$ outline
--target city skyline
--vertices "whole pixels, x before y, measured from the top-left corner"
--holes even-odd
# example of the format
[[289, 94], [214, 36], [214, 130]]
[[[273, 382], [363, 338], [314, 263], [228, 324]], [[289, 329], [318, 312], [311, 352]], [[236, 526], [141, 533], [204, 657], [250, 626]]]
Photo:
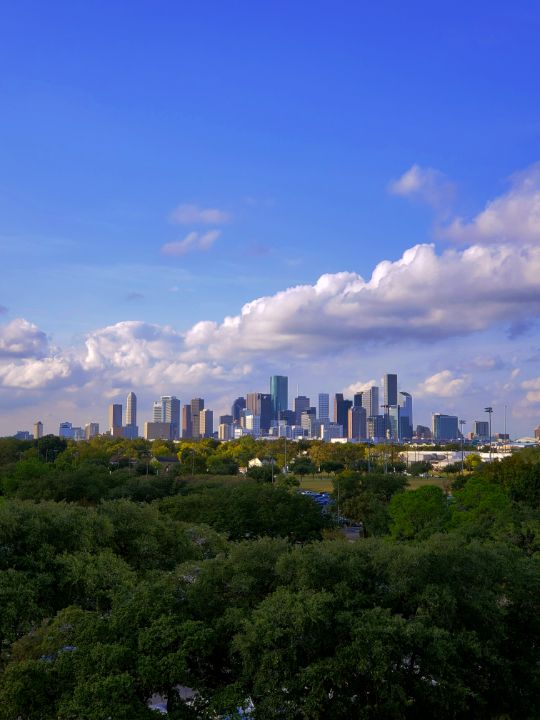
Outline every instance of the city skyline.
[[277, 372], [289, 376], [314, 403], [332, 378], [332, 391], [351, 397], [364, 382], [381, 386], [380, 368], [398, 369], [415, 401], [415, 416], [426, 423], [436, 409], [472, 420], [478, 407], [493, 406], [496, 419], [507, 408], [507, 423], [515, 435], [525, 435], [540, 422], [540, 219], [540, 134], [536, 132], [540, 99], [532, 90], [540, 55], [536, 34], [540, 7], [528, 3], [509, 12], [507, 3], [435, 5], [419, 1], [393, 7], [349, 3], [341, 7], [296, 3], [283, 12], [259, 13], [247, 3], [212, 7], [164, 2], [161, 13], [110, 7], [105, 18], [98, 8], [59, 2], [53, 14], [46, 5], [9, 4], [2, 16], [2, 87], [0, 194], [0, 435], [41, 419], [47, 429], [68, 418], [93, 419], [107, 427], [106, 407], [136, 389], [141, 419], [155, 399], [173, 392], [180, 398], [204, 396], [216, 413], [226, 409], [229, 399], [250, 391], [268, 392], [267, 378]]

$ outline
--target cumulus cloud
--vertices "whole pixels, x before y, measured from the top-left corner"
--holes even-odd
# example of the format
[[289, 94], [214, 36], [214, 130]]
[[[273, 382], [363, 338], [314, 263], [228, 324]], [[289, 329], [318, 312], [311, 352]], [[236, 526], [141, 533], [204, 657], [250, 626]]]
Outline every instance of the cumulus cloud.
[[483, 211], [470, 221], [458, 218], [441, 231], [442, 235], [456, 242], [473, 242], [478, 244], [493, 243], [537, 244], [540, 240], [540, 163], [536, 163], [525, 170], [515, 174], [510, 179], [510, 188], [506, 193], [487, 203]]
[[163, 254], [171, 256], [181, 256], [192, 251], [206, 251], [210, 249], [221, 234], [221, 230], [213, 230], [205, 233], [191, 232], [182, 240], [164, 244], [161, 249]]
[[416, 393], [419, 397], [430, 396], [428, 395], [447, 398], [462, 395], [470, 383], [470, 376], [464, 376], [458, 377], [451, 370], [443, 370], [425, 379], [417, 388]]
[[417, 200], [433, 207], [438, 210], [446, 209], [454, 197], [455, 191], [454, 184], [439, 170], [414, 164], [398, 179], [390, 183], [389, 190], [392, 194]]
[[175, 224], [184, 225], [217, 225], [229, 223], [232, 219], [232, 215], [225, 211], [215, 208], [204, 208], [194, 204], [181, 204], [170, 213], [170, 221]]
[[536, 404], [540, 403], [540, 377], [535, 378], [531, 379], [521, 382], [521, 386], [526, 392], [525, 399], [527, 403], [532, 404]]
[[378, 386], [379, 384], [377, 381], [372, 379], [372, 380], [365, 382], [357, 381], [359, 382], [352, 383], [342, 390], [345, 396], [352, 396], [357, 393], [363, 392], [369, 390], [373, 386]]
[[0, 327], [0, 358], [34, 358], [43, 357], [46, 353], [48, 349], [48, 343], [47, 336], [35, 325], [21, 318], [18, 318], [5, 325]]

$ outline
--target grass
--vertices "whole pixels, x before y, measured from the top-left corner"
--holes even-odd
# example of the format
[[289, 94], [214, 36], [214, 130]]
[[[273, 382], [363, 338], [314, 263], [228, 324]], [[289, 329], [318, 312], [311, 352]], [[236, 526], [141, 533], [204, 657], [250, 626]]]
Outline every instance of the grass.
[[408, 477], [408, 490], [415, 490], [421, 487], [430, 485], [434, 485], [443, 489], [445, 484], [448, 485], [449, 482], [451, 482], [452, 478], [444, 477], [414, 477], [410, 476], [412, 477]]

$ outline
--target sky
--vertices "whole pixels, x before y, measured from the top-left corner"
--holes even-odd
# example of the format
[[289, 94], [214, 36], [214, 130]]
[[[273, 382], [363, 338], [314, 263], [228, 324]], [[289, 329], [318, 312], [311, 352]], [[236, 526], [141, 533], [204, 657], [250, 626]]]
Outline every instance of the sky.
[[9, 435], [42, 419], [46, 432], [57, 432], [59, 421], [106, 423], [108, 403], [124, 401], [130, 389], [139, 397], [139, 426], [151, 418], [152, 401], [162, 394], [175, 394], [184, 402], [201, 395], [216, 414], [227, 412], [233, 399], [247, 392], [267, 392], [270, 374], [288, 374], [290, 395], [347, 392], [380, 382], [384, 372], [397, 372], [399, 388], [414, 395], [414, 423], [429, 425], [432, 411], [455, 414], [466, 420], [465, 433], [493, 406], [493, 431], [503, 431], [503, 417], [512, 436], [530, 435], [540, 422], [540, 103], [538, 87], [540, 7], [537, 2], [375, 2], [142, 2], [33, 2], [4, 3], [0, 15], [0, 434]]

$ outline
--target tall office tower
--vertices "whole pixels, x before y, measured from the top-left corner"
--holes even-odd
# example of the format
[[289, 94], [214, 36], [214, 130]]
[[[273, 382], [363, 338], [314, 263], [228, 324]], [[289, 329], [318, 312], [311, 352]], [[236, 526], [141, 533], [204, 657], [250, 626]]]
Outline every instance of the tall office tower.
[[124, 437], [127, 439], [135, 439], [138, 437], [137, 414], [137, 399], [135, 393], [131, 392], [127, 395], [126, 410], [126, 424], [124, 428]]
[[67, 439], [72, 439], [74, 434], [73, 429], [72, 423], [68, 421], [60, 422], [59, 429], [59, 437]]
[[99, 435], [99, 423], [95, 422], [90, 422], [85, 425], [85, 439], [90, 439]]
[[387, 438], [393, 441], [398, 441], [402, 439], [400, 433], [400, 405], [392, 405], [387, 407]]
[[489, 421], [477, 421], [477, 420], [473, 422], [473, 431], [474, 437], [484, 441], [489, 439]]
[[296, 425], [296, 414], [294, 410], [284, 410], [286, 411], [281, 411], [278, 420], [278, 425], [282, 420], [288, 426]]
[[213, 438], [213, 411], [209, 409], [202, 409], [200, 413], [200, 436], [203, 438]]
[[384, 405], [398, 405], [397, 382], [397, 374], [385, 374], [383, 379], [384, 389]]
[[297, 396], [294, 400], [295, 422], [296, 425], [300, 425], [302, 412], [307, 411], [310, 406], [310, 399], [305, 396]]
[[286, 376], [275, 375], [270, 377], [270, 391], [272, 407], [272, 420], [279, 420], [279, 412], [288, 410], [288, 377]]
[[126, 409], [126, 425], [130, 425], [137, 426], [137, 398], [134, 392], [130, 392], [127, 396]]
[[348, 412], [350, 407], [352, 407], [352, 400], [345, 400], [342, 393], [336, 393], [334, 400], [334, 422], [342, 426], [343, 430], [343, 437], [348, 437]]
[[376, 386], [371, 386], [370, 388], [362, 393], [362, 406], [366, 409], [367, 417], [373, 417], [379, 415], [379, 388]]
[[122, 404], [110, 404], [109, 407], [108, 417], [109, 421], [109, 430], [110, 434], [114, 437], [123, 437], [122, 416]]
[[233, 418], [233, 424], [239, 425], [243, 410], [245, 410], [246, 406], [246, 399], [243, 397], [238, 397], [233, 403], [231, 409], [231, 414]]
[[185, 403], [182, 408], [182, 438], [187, 439], [192, 438], [192, 426], [191, 409], [191, 405]]
[[413, 435], [413, 414], [412, 397], [410, 393], [402, 391], [399, 394], [399, 399], [400, 417], [399, 421], [400, 425], [400, 429], [399, 433], [400, 439], [411, 439]]
[[221, 441], [228, 441], [234, 438], [233, 431], [233, 425], [225, 423], [220, 423], [218, 429], [218, 439]]
[[432, 429], [433, 441], [438, 442], [450, 441], [459, 439], [458, 419], [457, 416], [452, 416], [439, 413], [434, 413], [432, 417]]
[[40, 421], [38, 421], [34, 423], [33, 430], [33, 435], [34, 439], [39, 439], [43, 437], [43, 423]]
[[359, 392], [354, 394], [353, 399], [353, 407], [362, 407], [363, 405], [363, 392]]
[[180, 435], [180, 411], [181, 407], [180, 400], [174, 396], [161, 396], [160, 400], [154, 401], [153, 408], [153, 423], [163, 422], [170, 423], [172, 427], [172, 439], [175, 440], [179, 439]]
[[319, 393], [318, 398], [318, 419], [323, 422], [329, 422], [330, 418], [329, 411], [329, 393]]
[[233, 423], [233, 419], [232, 415], [228, 414], [223, 415], [219, 416], [219, 424], [225, 424], [230, 425]]
[[191, 400], [191, 411], [192, 433], [192, 438], [197, 439], [201, 437], [200, 428], [200, 414], [204, 407], [204, 399], [200, 398], [195, 398]]
[[348, 438], [354, 440], [364, 440], [367, 436], [367, 417], [365, 408], [359, 405], [354, 405], [348, 409]]
[[375, 416], [371, 416], [367, 418], [367, 437], [374, 440], [381, 439], [385, 437], [385, 422], [386, 418], [380, 414]]
[[248, 393], [246, 396], [246, 409], [251, 413], [260, 417], [260, 430], [267, 432], [271, 426], [272, 420], [272, 403], [270, 394], [262, 393]]
[[245, 410], [244, 421], [245, 425], [244, 425], [246, 432], [254, 437], [259, 437], [261, 433], [260, 416], [254, 413], [248, 409]]

